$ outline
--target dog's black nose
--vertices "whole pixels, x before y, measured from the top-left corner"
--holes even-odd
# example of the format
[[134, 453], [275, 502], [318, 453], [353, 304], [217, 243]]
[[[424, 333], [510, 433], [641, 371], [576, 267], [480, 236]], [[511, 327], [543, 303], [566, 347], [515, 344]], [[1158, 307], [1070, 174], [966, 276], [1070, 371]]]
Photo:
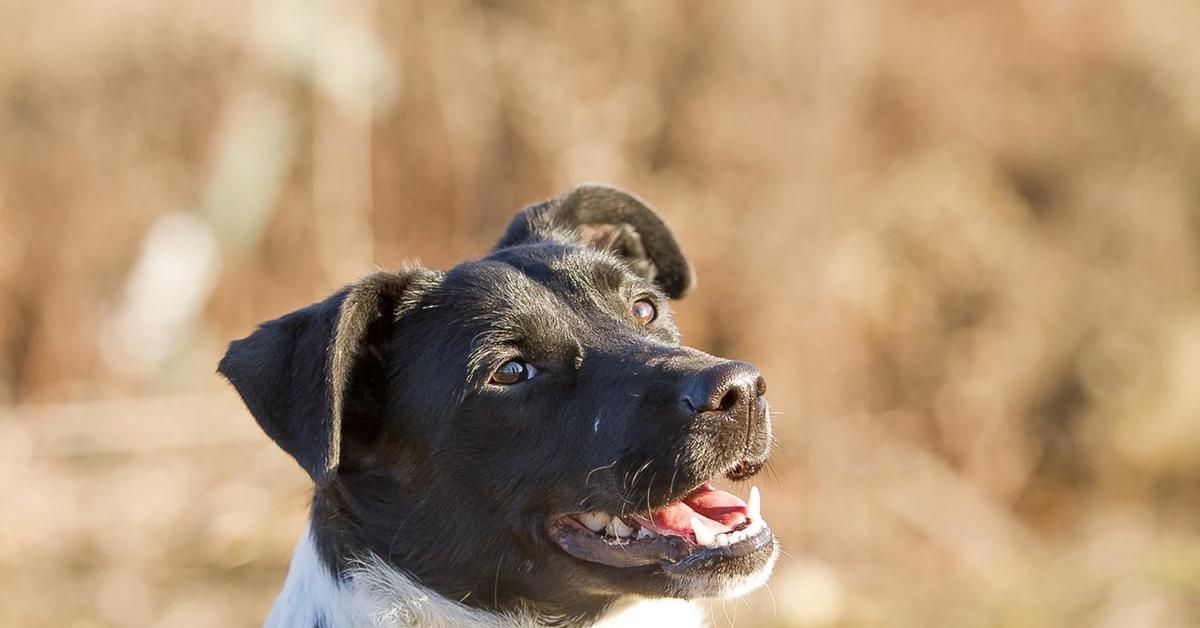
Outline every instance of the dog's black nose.
[[765, 380], [759, 370], [751, 364], [738, 361], [728, 361], [708, 368], [694, 375], [685, 385], [681, 399], [682, 405], [693, 413], [718, 412], [739, 415], [748, 414], [751, 410], [750, 403], [756, 403], [766, 392]]

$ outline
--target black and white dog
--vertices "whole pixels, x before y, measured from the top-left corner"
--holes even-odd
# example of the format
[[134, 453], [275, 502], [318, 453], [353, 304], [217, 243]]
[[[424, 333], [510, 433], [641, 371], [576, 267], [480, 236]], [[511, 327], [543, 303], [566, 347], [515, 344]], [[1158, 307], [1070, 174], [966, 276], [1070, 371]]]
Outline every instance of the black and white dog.
[[683, 296], [694, 283], [692, 269], [668, 228], [642, 200], [609, 186], [583, 185], [519, 213], [490, 255], [443, 272], [416, 266], [372, 274], [325, 300], [263, 324], [247, 338], [233, 342], [218, 369], [232, 383], [263, 430], [310, 474], [316, 485], [310, 521], [292, 561], [287, 580], [266, 624], [279, 627], [440, 626], [642, 625], [653, 605], [668, 607], [671, 626], [702, 622], [702, 614], [688, 600], [739, 596], [768, 580], [779, 546], [761, 515], [758, 489], [745, 501], [708, 483], [717, 475], [740, 481], [755, 475], [767, 460], [772, 438], [763, 376], [750, 364], [722, 359], [683, 346], [667, 300]]

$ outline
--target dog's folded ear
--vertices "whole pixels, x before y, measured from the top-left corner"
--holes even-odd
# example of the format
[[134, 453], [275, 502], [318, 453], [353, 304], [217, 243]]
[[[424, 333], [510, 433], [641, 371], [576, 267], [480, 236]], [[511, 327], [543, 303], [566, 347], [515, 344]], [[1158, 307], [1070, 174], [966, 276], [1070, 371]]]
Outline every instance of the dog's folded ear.
[[649, 205], [632, 194], [608, 185], [589, 183], [576, 186], [557, 198], [526, 208], [511, 223], [495, 248], [500, 249], [538, 241], [567, 240], [610, 251], [625, 259], [636, 272], [651, 280], [671, 298], [683, 297], [696, 282], [692, 268], [669, 229]]
[[367, 416], [382, 405], [384, 368], [382, 346], [390, 336], [407, 289], [422, 270], [408, 269], [397, 272], [375, 272], [323, 301], [265, 323], [246, 338], [232, 342], [218, 369], [233, 385], [260, 426], [281, 448], [294, 457], [318, 484], [332, 476], [342, 461], [343, 442], [351, 429], [359, 435], [377, 428], [348, 424], [350, 414]]

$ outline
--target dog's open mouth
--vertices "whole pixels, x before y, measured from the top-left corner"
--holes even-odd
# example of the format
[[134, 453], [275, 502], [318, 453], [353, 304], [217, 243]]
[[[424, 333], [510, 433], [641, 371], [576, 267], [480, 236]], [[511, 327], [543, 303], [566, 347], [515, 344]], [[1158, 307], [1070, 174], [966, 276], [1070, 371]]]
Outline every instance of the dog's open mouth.
[[752, 488], [747, 502], [706, 482], [679, 499], [653, 511], [619, 516], [595, 511], [566, 514], [555, 520], [549, 530], [551, 538], [568, 553], [579, 559], [616, 567], [634, 567], [659, 564], [668, 571], [683, 571], [697, 564], [715, 559], [739, 557], [752, 553], [770, 544], [774, 536], [761, 515], [761, 500], [757, 487]]

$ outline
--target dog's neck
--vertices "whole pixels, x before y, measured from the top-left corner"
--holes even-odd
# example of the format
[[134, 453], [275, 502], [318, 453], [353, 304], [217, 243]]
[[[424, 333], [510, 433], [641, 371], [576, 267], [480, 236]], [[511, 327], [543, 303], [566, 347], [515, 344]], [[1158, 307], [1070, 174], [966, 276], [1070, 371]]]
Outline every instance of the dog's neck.
[[[497, 612], [471, 607], [443, 596], [421, 585], [373, 554], [353, 559], [338, 576], [322, 557], [310, 527], [306, 527], [293, 555], [284, 587], [266, 622], [266, 628], [287, 628], [317, 626], [325, 628], [343, 628], [374, 626], [385, 628], [417, 626], [436, 628], [534, 628], [548, 625], [531, 608]], [[605, 615], [585, 622], [597, 628], [646, 625], [705, 626], [703, 614], [697, 605], [680, 600], [662, 600], [646, 601], [622, 600], [610, 607]]]
[[437, 509], [426, 508], [428, 493], [448, 493], [454, 488], [423, 484], [420, 490], [413, 488], [403, 475], [382, 469], [342, 474], [315, 492], [309, 534], [315, 555], [337, 581], [363, 577], [362, 565], [370, 565], [370, 574], [385, 569], [397, 575], [366, 580], [375, 592], [392, 590], [397, 578], [440, 600], [451, 600], [465, 609], [481, 612], [487, 617], [523, 617], [516, 625], [588, 625], [628, 603], [617, 595], [584, 595], [559, 588], [531, 588], [530, 582], [509, 576], [534, 567], [513, 543], [464, 544], [446, 521], [476, 525], [469, 538], [485, 538], [501, 527], [485, 519], [487, 513], [464, 501], [460, 512], [455, 512], [453, 504]]
[[486, 522], [487, 513], [464, 502], [459, 512], [452, 503], [437, 509], [428, 508], [427, 494], [452, 492], [452, 487], [426, 486], [417, 490], [398, 475], [382, 469], [342, 475], [315, 491], [310, 527], [316, 555], [337, 576], [343, 577], [368, 557], [412, 578], [427, 589], [444, 598], [463, 601], [464, 606], [492, 613], [510, 613], [527, 610], [544, 617], [559, 618], [565, 623], [585, 623], [605, 613], [618, 600], [617, 596], [579, 595], [548, 597], [549, 590], [533, 590], [509, 577], [512, 571], [532, 567], [511, 543], [465, 544], [447, 522], [476, 526], [469, 538], [486, 538], [500, 527]]
[[266, 623], [267, 628], [326, 626], [330, 628], [345, 626], [466, 626], [474, 628], [513, 628], [536, 625], [518, 615], [497, 614], [471, 608], [443, 597], [421, 586], [373, 555], [356, 559], [337, 576], [318, 550], [311, 528], [306, 528], [295, 550], [284, 587]]

